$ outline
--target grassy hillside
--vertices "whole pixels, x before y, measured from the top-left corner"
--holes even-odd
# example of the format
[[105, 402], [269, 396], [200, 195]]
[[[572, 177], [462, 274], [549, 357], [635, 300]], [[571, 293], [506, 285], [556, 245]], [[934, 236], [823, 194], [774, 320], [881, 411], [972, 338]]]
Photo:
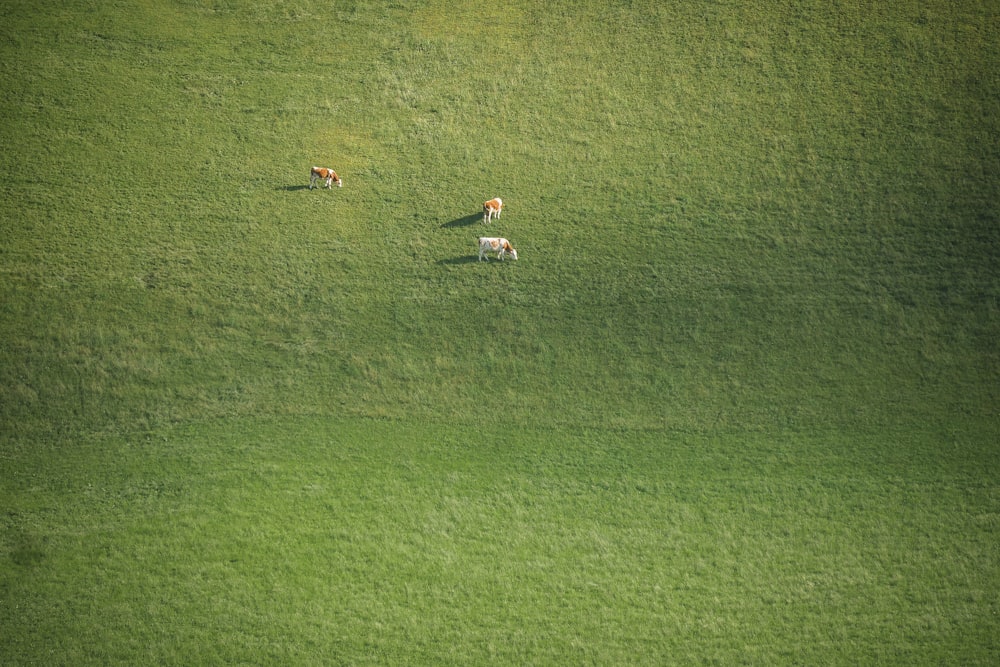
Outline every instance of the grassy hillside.
[[[711, 7], [471, 10], [429, 5], [285, 10], [177, 4], [9, 11], [5, 145], [7, 226], [4, 409], [13, 423], [124, 429], [216, 416], [277, 412], [459, 417], [482, 408], [510, 411], [519, 419], [674, 427], [877, 426], [958, 411], [991, 418], [995, 411], [997, 284], [995, 44], [986, 41], [984, 16], [955, 12], [878, 15], [863, 10]], [[494, 194], [504, 196], [509, 210], [494, 232], [510, 237], [524, 258], [515, 268], [472, 265], [478, 206]], [[330, 194], [303, 189], [312, 163], [330, 164], [344, 173], [346, 188]]]
[[[909, 663], [929, 649], [986, 664], [997, 655], [997, 484], [1000, 389], [1000, 43], [996, 11], [983, 3], [735, 2], [253, 2], [7, 2], [0, 10], [0, 225], [0, 497], [9, 508], [0, 545], [1, 625], [18, 629], [0, 655], [40, 662], [50, 645], [56, 662], [304, 660], [314, 645], [318, 663], [406, 662], [406, 645], [425, 635], [413, 662], [718, 661], [880, 661]], [[380, 521], [378, 542], [317, 564], [312, 550], [283, 564], [282, 547], [303, 540], [328, 553]], [[168, 591], [215, 568], [216, 598], [251, 617], [209, 607], [190, 590], [171, 603]], [[438, 549], [448, 551], [430, 569], [466, 573], [459, 603], [439, 593], [455, 583], [419, 579], [413, 570]], [[511, 239], [520, 261], [477, 263], [475, 237], [486, 233]], [[120, 627], [82, 629], [67, 620], [117, 604]], [[341, 190], [308, 190], [308, 168], [331, 165], [345, 178]], [[310, 521], [337, 507], [352, 509], [339, 532], [310, 534]], [[604, 580], [581, 563], [577, 540], [608, 550]], [[103, 586], [96, 563], [124, 580], [118, 601], [92, 594]], [[478, 210], [493, 195], [505, 199], [504, 216], [486, 231]], [[226, 565], [233, 544], [262, 548], [248, 567]], [[163, 608], [136, 608], [146, 589], [165, 593]], [[690, 550], [657, 559], [681, 533]], [[265, 647], [280, 635], [299, 637], [305, 645]], [[195, 545], [219, 531], [228, 536], [199, 554]], [[459, 611], [478, 621], [456, 629], [446, 620]], [[240, 539], [273, 507], [258, 539]], [[427, 511], [458, 529], [428, 526]], [[739, 534], [748, 514], [764, 521]], [[198, 653], [219, 636], [231, 643]]]

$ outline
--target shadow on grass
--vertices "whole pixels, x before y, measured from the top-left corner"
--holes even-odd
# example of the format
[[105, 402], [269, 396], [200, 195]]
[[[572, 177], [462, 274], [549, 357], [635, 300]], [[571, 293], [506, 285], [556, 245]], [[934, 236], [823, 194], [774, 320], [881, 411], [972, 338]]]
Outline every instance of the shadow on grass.
[[309, 185], [288, 185], [286, 186], [281, 186], [275, 189], [281, 191], [286, 191], [291, 192], [305, 190], [309, 189]]
[[481, 214], [471, 214], [440, 225], [444, 228], [452, 228], [469, 226], [482, 219]]
[[438, 265], [462, 265], [477, 262], [478, 256], [474, 254], [472, 255], [467, 255], [439, 260], [437, 262]]

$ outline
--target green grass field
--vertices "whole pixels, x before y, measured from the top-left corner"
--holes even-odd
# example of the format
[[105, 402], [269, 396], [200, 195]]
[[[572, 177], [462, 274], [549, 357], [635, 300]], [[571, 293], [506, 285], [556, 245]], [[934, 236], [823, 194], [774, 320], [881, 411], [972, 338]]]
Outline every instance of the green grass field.
[[[467, 0], [364, 2], [7, 0], [0, 15], [0, 664], [721, 664], [998, 664], [1000, 650], [1000, 9], [987, 2], [647, 1], [478, 3]], [[477, 262], [477, 235], [507, 236], [518, 250], [518, 262]], [[344, 188], [308, 190], [311, 165], [337, 168]], [[494, 195], [505, 200], [503, 218], [485, 228], [479, 207]]]

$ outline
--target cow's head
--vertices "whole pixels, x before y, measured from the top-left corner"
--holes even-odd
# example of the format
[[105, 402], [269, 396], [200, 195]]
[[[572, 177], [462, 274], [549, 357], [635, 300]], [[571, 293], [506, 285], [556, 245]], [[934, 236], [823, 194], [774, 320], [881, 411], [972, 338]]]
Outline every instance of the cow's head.
[[509, 252], [510, 252], [510, 256], [516, 261], [518, 259], [518, 255], [516, 250], [512, 248], [511, 248]]

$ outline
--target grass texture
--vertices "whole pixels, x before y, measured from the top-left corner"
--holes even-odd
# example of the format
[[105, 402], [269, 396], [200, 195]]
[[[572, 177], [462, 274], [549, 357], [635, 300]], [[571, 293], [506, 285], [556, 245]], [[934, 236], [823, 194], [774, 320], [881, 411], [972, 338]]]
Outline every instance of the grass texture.
[[[354, 2], [14, 0], [0, 7], [0, 273], [0, 662], [7, 664], [699, 664], [995, 664], [1000, 654], [1000, 485], [1000, 215], [1000, 42], [996, 9], [979, 2], [564, 2], [491, 5], [460, 0]], [[518, 262], [477, 262], [477, 235], [506, 236], [519, 251]], [[344, 188], [308, 190], [311, 165], [335, 167]], [[497, 195], [506, 202], [502, 219], [484, 227], [480, 203]]]

